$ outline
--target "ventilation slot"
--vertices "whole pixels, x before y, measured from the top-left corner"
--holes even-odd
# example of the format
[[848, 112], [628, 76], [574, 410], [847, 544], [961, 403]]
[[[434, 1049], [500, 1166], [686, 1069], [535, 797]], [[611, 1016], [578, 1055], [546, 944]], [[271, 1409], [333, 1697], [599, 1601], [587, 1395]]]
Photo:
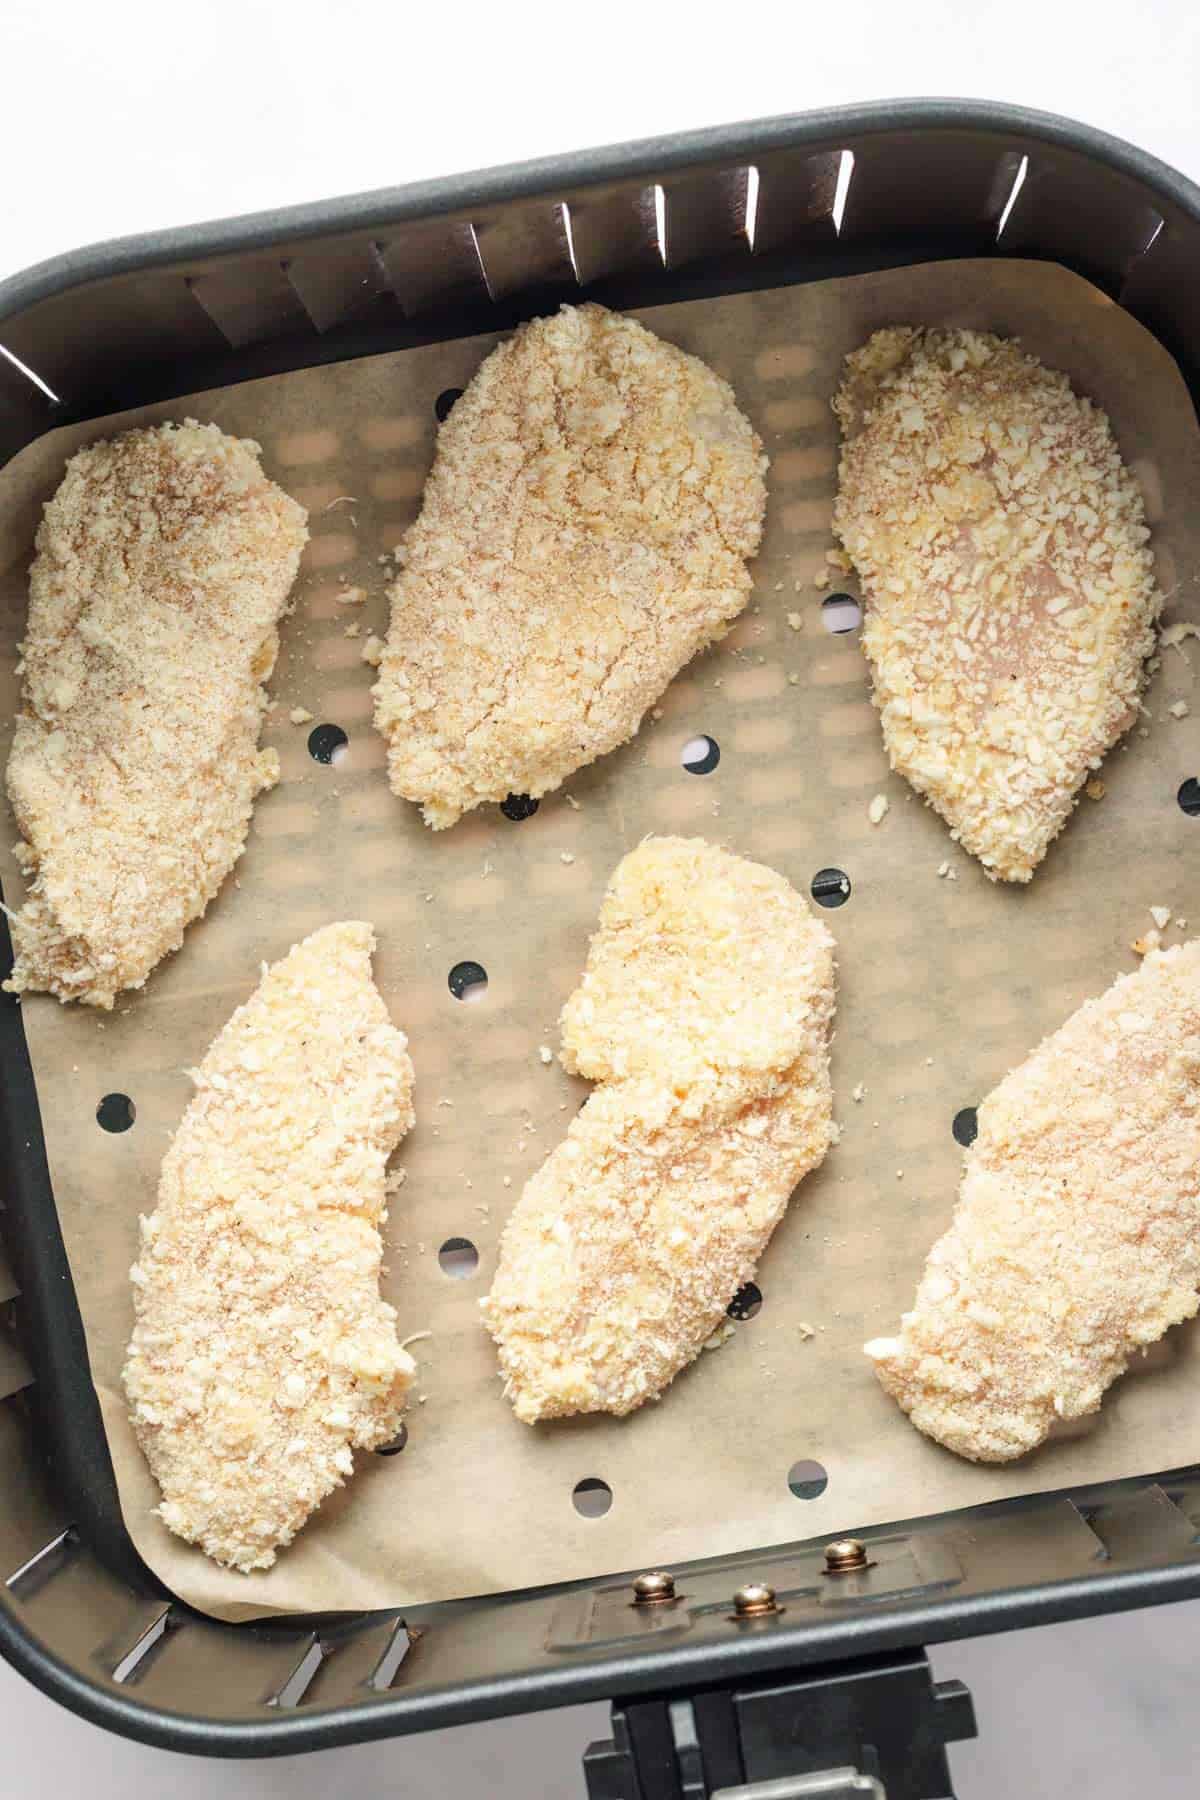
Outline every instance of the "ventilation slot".
[[855, 164], [855, 156], [853, 151], [846, 149], [841, 152], [831, 212], [831, 217], [835, 231], [840, 237]]
[[294, 1709], [301, 1704], [326, 1656], [325, 1651], [319, 1639], [314, 1636], [309, 1640], [308, 1645], [301, 1657], [281, 1686], [267, 1699], [266, 1704], [279, 1709]]
[[399, 1671], [417, 1640], [417, 1634], [409, 1630], [404, 1620], [398, 1619], [395, 1624], [386, 1647], [367, 1679], [367, 1685], [375, 1691], [386, 1691], [392, 1686]]
[[492, 217], [479, 219], [474, 227], [479, 258], [489, 292], [494, 300], [530, 290], [574, 290], [577, 278], [563, 205], [548, 203], [537, 206], [506, 209]]
[[44, 380], [3, 345], [0, 343], [0, 355], [23, 377], [54, 405], [61, 404], [60, 398]]
[[74, 1527], [67, 1527], [39, 1550], [7, 1578], [6, 1585], [16, 1598], [26, 1600], [64, 1569], [72, 1559], [78, 1547], [78, 1539]]
[[583, 286], [612, 276], [661, 270], [662, 262], [656, 218], [656, 189], [645, 183], [597, 193], [587, 190], [570, 198], [564, 228], [567, 232], [569, 254], [578, 282]]
[[1023, 154], [1020, 159], [1011, 187], [1000, 214], [996, 231], [996, 240], [998, 244], [1001, 239], [1027, 176], [1029, 165], [1029, 157]]
[[286, 277], [317, 331], [323, 333], [339, 324], [359, 318], [383, 295], [389, 294], [388, 276], [376, 245], [368, 241], [354, 244], [323, 246], [318, 254], [300, 253], [288, 259], [283, 266]]
[[112, 1668], [111, 1677], [117, 1684], [124, 1684], [136, 1679], [139, 1673], [145, 1673], [144, 1666], [151, 1654], [163, 1641], [173, 1623], [169, 1607], [164, 1607], [138, 1637], [132, 1646]]
[[440, 308], [484, 304], [490, 299], [473, 227], [465, 220], [433, 220], [406, 225], [376, 247], [391, 288], [406, 314], [419, 315]]
[[312, 321], [281, 263], [273, 260], [242, 261], [189, 278], [188, 284], [195, 298], [234, 349], [253, 343], [313, 331]]

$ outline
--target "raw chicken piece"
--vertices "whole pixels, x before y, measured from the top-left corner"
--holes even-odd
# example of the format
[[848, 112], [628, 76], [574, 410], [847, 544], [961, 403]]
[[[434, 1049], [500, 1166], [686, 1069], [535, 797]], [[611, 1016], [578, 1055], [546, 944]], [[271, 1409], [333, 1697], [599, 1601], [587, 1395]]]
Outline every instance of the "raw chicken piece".
[[649, 839], [622, 860], [610, 883], [582, 982], [564, 1007], [564, 1066], [600, 1083], [544, 1165], [529, 1181], [505, 1229], [496, 1277], [483, 1308], [515, 1411], [525, 1421], [594, 1410], [624, 1414], [660, 1394], [720, 1326], [734, 1292], [749, 1280], [797, 1182], [822, 1160], [834, 1136], [828, 1053], [834, 998], [833, 939], [781, 875], [699, 840]]
[[120, 989], [141, 986], [160, 959], [180, 946], [186, 926], [203, 913], [243, 850], [254, 798], [279, 779], [278, 754], [257, 749], [265, 692], [278, 647], [277, 629], [307, 536], [304, 510], [262, 474], [258, 445], [189, 420], [96, 443], [74, 455], [39, 527], [23, 653], [24, 693], [6, 778], [22, 839], [16, 854], [32, 884], [24, 906], [11, 920], [15, 962], [8, 991], [39, 990], [109, 1009]]
[[391, 627], [375, 691], [377, 726], [387, 741], [390, 782], [396, 793], [421, 804], [427, 824], [445, 828], [472, 807], [516, 793], [543, 796], [576, 770], [626, 741], [681, 667], [726, 630], [750, 597], [747, 563], [761, 541], [766, 456], [728, 385], [700, 362], [627, 319], [588, 304], [524, 326], [488, 357], [441, 427], [420, 516], [406, 535], [403, 568], [391, 590]]
[[862, 580], [866, 609], [862, 636], [891, 765], [934, 807], [993, 879], [1027, 882], [1076, 804], [1080, 787], [1134, 720], [1160, 607], [1140, 492], [1122, 462], [1106, 416], [1014, 342], [970, 331], [896, 328], [879, 331], [849, 358], [835, 406], [844, 437], [834, 524]]
[[394, 1437], [415, 1364], [396, 1339], [394, 1309], [379, 1296], [387, 1159], [413, 1122], [413, 1073], [404, 1034], [392, 1026], [371, 975], [372, 929], [350, 921], [322, 928], [264, 972], [260, 985], [221, 1032], [194, 1076], [196, 1091], [163, 1164], [157, 1209], [142, 1221], [139, 1259], [132, 1269], [136, 1321], [123, 1376], [134, 1427], [164, 1497], [158, 1511], [166, 1527], [216, 1560], [244, 1572], [268, 1568], [324, 1498], [353, 1472], [352, 1448], [375, 1448]]
[[932, 1249], [912, 1312], [904, 1316], [900, 1337], [867, 1344], [881, 1382], [922, 1431], [966, 1458], [1002, 1462], [1026, 1453], [1045, 1439], [1056, 1421], [1091, 1413], [1134, 1355], [1197, 1310], [1200, 1279], [1200, 945], [1199, 941], [1149, 954], [1140, 968], [1085, 1005], [997, 1087], [980, 1108], [978, 1137], [967, 1153], [958, 1207], [949, 1231]]

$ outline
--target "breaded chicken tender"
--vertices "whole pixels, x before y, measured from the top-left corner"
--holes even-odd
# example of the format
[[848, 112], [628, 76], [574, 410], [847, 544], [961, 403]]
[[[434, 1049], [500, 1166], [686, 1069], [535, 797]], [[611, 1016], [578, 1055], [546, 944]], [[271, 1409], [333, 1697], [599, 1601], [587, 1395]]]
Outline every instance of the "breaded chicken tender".
[[250, 1000], [236, 1011], [193, 1076], [197, 1088], [163, 1164], [156, 1211], [142, 1220], [139, 1259], [131, 1270], [136, 1320], [123, 1377], [133, 1425], [163, 1495], [158, 1512], [167, 1528], [221, 1563], [244, 1572], [269, 1568], [322, 1500], [353, 1472], [352, 1450], [374, 1448], [394, 1438], [415, 1364], [397, 1341], [394, 1310], [379, 1295], [387, 1159], [413, 1122], [413, 1072], [403, 1033], [392, 1026], [371, 975], [374, 936], [368, 924], [347, 921], [318, 930], [268, 970]]
[[1055, 1422], [1097, 1411], [1105, 1391], [1138, 1352], [1197, 1311], [1200, 1279], [1200, 941], [1149, 954], [1140, 968], [1085, 1005], [996, 1088], [979, 1110], [979, 1136], [967, 1153], [958, 1206], [950, 1229], [932, 1249], [912, 1313], [905, 1315], [900, 1336], [866, 1345], [882, 1383], [921, 1430], [964, 1458], [997, 1462], [1019, 1457], [1045, 1440]]
[[530, 323], [490, 354], [443, 424], [420, 515], [405, 537], [403, 567], [391, 590], [391, 627], [375, 693], [377, 726], [387, 742], [390, 783], [397, 794], [421, 804], [427, 824], [445, 828], [474, 806], [515, 793], [543, 796], [577, 769], [627, 741], [681, 666], [725, 631], [747, 602], [752, 582], [745, 562], [759, 548], [765, 505], [765, 454], [728, 385], [703, 364], [627, 319], [590, 304]]
[[526, 1186], [504, 1231], [495, 1281], [483, 1307], [514, 1411], [525, 1422], [594, 1410], [623, 1415], [662, 1393], [717, 1329], [736, 1290], [750, 1278], [798, 1180], [821, 1162], [833, 1138], [828, 1044], [834, 1005], [834, 941], [782, 875], [699, 840], [650, 838], [623, 859], [612, 878], [581, 984], [566, 1003], [562, 1020], [564, 1066], [600, 1084], [573, 1121], [566, 1137]]
[[1160, 606], [1139, 489], [1122, 462], [1106, 415], [1014, 342], [965, 330], [904, 329], [881, 330], [847, 359], [844, 380], [834, 404], [844, 435], [834, 525], [861, 578], [866, 606], [862, 638], [891, 763], [938, 812], [993, 879], [1027, 882], [1068, 818], [1086, 778], [1134, 721]]
[[39, 527], [23, 656], [24, 689], [6, 778], [22, 839], [16, 853], [32, 884], [24, 906], [11, 920], [15, 959], [9, 991], [40, 990], [108, 1009], [121, 989], [141, 986], [160, 959], [180, 946], [186, 926], [203, 913], [242, 851], [255, 796], [279, 778], [277, 753], [257, 749], [267, 678], [275, 662], [278, 626], [307, 536], [305, 511], [262, 474], [258, 445], [191, 421], [141, 430], [89, 446], [72, 457]]

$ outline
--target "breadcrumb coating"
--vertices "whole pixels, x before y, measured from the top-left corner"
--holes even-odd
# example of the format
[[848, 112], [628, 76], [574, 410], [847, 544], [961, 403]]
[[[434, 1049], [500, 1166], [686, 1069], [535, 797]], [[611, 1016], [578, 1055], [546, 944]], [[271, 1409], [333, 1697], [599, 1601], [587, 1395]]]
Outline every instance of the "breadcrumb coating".
[[862, 638], [891, 763], [938, 812], [993, 879], [1027, 882], [1069, 816], [1089, 774], [1134, 720], [1162, 599], [1156, 588], [1140, 491], [1122, 462], [1106, 415], [1013, 342], [969, 330], [882, 329], [850, 357], [834, 406], [844, 435], [834, 525], [861, 578], [866, 606]]
[[244, 1572], [269, 1568], [322, 1500], [353, 1472], [352, 1448], [371, 1449], [394, 1438], [415, 1365], [397, 1340], [394, 1309], [379, 1297], [387, 1159], [413, 1122], [413, 1072], [403, 1033], [392, 1026], [372, 978], [373, 931], [365, 923], [345, 922], [319, 929], [268, 970], [250, 1000], [236, 1011], [193, 1075], [197, 1089], [163, 1163], [157, 1208], [141, 1225], [140, 1257], [131, 1270], [136, 1320], [123, 1377], [135, 1431], [163, 1494], [158, 1513], [169, 1529], [221, 1563]]
[[731, 1297], [750, 1278], [798, 1180], [821, 1161], [834, 1137], [828, 1047], [834, 1004], [834, 941], [784, 877], [698, 839], [650, 838], [623, 859], [611, 880], [582, 981], [563, 1009], [563, 1064], [598, 1084], [560, 1144], [526, 1186], [504, 1231], [495, 1281], [483, 1307], [514, 1411], [525, 1422], [593, 1410], [624, 1415], [662, 1392], [721, 1324]]
[[699, 361], [627, 319], [590, 303], [526, 325], [487, 358], [442, 425], [420, 516], [406, 535], [404, 565], [391, 589], [391, 626], [375, 692], [377, 726], [387, 741], [390, 783], [397, 794], [421, 804], [428, 825], [447, 827], [472, 807], [517, 793], [540, 797], [581, 767], [626, 741], [683, 664], [725, 631], [746, 603], [752, 583], [745, 561], [758, 549], [764, 516], [766, 456], [728, 385]]
[[307, 536], [305, 512], [261, 472], [258, 445], [188, 419], [93, 444], [73, 456], [39, 526], [22, 667], [25, 684], [6, 779], [21, 835], [15, 854], [33, 885], [12, 923], [15, 963], [8, 991], [38, 990], [108, 1009], [121, 989], [141, 986], [160, 959], [180, 946], [186, 926], [203, 913], [243, 849], [254, 797], [279, 779], [278, 754], [257, 749], [265, 690], [278, 648], [277, 629]]
[[866, 1345], [881, 1381], [919, 1429], [960, 1455], [978, 1461], [1005, 1461], [1026, 1453], [1045, 1439], [1056, 1421], [1091, 1413], [1134, 1355], [1197, 1311], [1200, 1280], [1200, 940], [1148, 955], [1140, 968], [1082, 1007], [996, 1088], [978, 1111], [979, 1136], [967, 1153], [958, 1206], [950, 1229], [934, 1247], [900, 1336]]

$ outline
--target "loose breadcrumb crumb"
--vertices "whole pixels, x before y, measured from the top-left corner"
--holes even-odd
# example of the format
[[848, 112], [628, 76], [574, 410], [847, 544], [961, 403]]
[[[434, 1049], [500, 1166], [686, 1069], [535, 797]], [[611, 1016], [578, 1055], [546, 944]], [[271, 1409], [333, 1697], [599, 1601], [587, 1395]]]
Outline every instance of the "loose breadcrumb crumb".
[[360, 653], [362, 661], [370, 666], [379, 667], [383, 658], [385, 647], [384, 642], [376, 634], [371, 633], [364, 642]]
[[421, 804], [427, 824], [445, 828], [478, 804], [518, 793], [542, 797], [583, 766], [629, 740], [682, 665], [724, 633], [751, 596], [747, 561], [759, 547], [764, 513], [766, 456], [729, 387], [702, 363], [629, 320], [592, 303], [526, 324], [487, 358], [442, 425], [420, 515], [407, 536], [407, 565], [390, 589], [391, 627], [374, 694], [394, 791]]
[[295, 706], [289, 713], [289, 720], [294, 725], [299, 726], [312, 721], [314, 714], [303, 706]]
[[1096, 803], [1105, 797], [1107, 790], [1105, 782], [1100, 777], [1095, 777], [1087, 782], [1085, 789], [1087, 797]]
[[952, 833], [995, 880], [1028, 881], [1070, 814], [1080, 787], [1135, 718], [1162, 598], [1156, 589], [1140, 490], [1122, 462], [1105, 413], [1073, 393], [1065, 375], [1046, 368], [1013, 342], [967, 330], [903, 329], [883, 329], [849, 357], [835, 406], [844, 436], [834, 524], [863, 581], [866, 606], [862, 637], [890, 761], [949, 823]]
[[544, 1044], [539, 1047], [538, 1055], [541, 1062], [546, 1065], [552, 1064], [553, 1058], [553, 1052], [550, 1046]]
[[728, 1300], [750, 1277], [797, 1181], [821, 1161], [834, 1135], [827, 1049], [834, 1002], [832, 938], [780, 874], [697, 840], [650, 838], [623, 859], [612, 877], [581, 983], [563, 1009], [563, 1060], [567, 1070], [599, 1083], [570, 1125], [568, 1134], [526, 1186], [503, 1233], [496, 1277], [483, 1309], [515, 1412], [526, 1422], [581, 1412], [627, 1413], [661, 1393], [722, 1325]]
[[1186, 701], [1179, 700], [1170, 705], [1168, 710], [1171, 716], [1178, 720], [1185, 718], [1189, 715], [1190, 709]]
[[353, 1472], [353, 1448], [369, 1449], [393, 1439], [415, 1363], [396, 1339], [395, 1311], [379, 1297], [387, 1159], [413, 1122], [411, 1065], [404, 1035], [392, 1026], [371, 975], [372, 929], [351, 921], [319, 929], [266, 972], [251, 999], [236, 1011], [193, 1075], [196, 1091], [163, 1162], [156, 1210], [142, 1221], [139, 1256], [131, 1271], [136, 1321], [123, 1376], [134, 1428], [163, 1494], [159, 1514], [167, 1528], [220, 1562], [244, 1572], [268, 1568], [323, 1499]]
[[307, 536], [304, 510], [262, 474], [258, 445], [188, 419], [95, 443], [73, 455], [39, 525], [22, 657], [23, 692], [6, 779], [21, 836], [15, 853], [30, 886], [24, 905], [11, 919], [15, 960], [7, 991], [39, 990], [109, 1010], [120, 990], [141, 986], [160, 959], [181, 945], [186, 926], [203, 913], [243, 850], [254, 798], [279, 780], [278, 753], [257, 748], [268, 678], [278, 650], [277, 629]]
[[869, 822], [873, 825], [880, 824], [890, 809], [890, 802], [887, 796], [881, 793], [874, 796], [869, 805], [868, 810]]
[[978, 1136], [966, 1155], [958, 1208], [948, 1233], [935, 1245], [900, 1336], [867, 1345], [880, 1379], [921, 1430], [965, 1458], [1000, 1462], [1025, 1454], [1046, 1438], [1056, 1421], [1090, 1414], [1133, 1357], [1198, 1309], [1200, 1257], [1200, 942], [1148, 955], [1143, 965], [1081, 1008], [995, 1089], [978, 1110]]
[[1160, 931], [1167, 929], [1171, 922], [1172, 914], [1170, 907], [1158, 905], [1148, 908], [1155, 925]]
[[336, 596], [337, 604], [347, 606], [364, 604], [367, 597], [366, 590], [358, 586], [351, 585], [343, 588]]

